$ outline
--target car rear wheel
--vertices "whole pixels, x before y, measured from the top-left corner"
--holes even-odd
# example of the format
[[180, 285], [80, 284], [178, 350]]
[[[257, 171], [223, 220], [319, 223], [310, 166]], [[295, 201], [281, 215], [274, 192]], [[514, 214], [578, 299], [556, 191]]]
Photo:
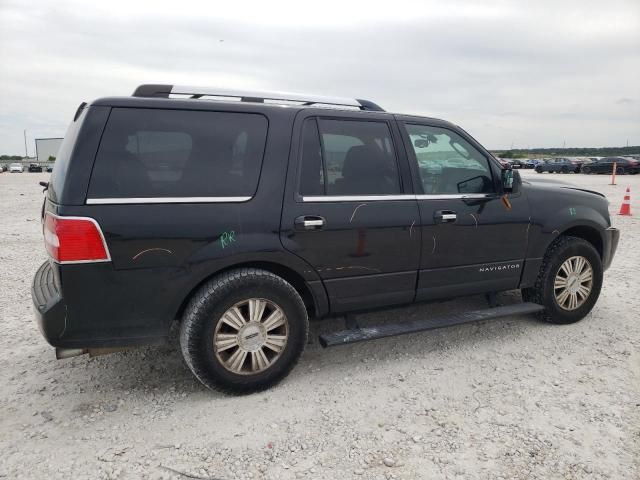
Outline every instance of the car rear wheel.
[[592, 244], [580, 238], [568, 236], [561, 236], [552, 243], [545, 256], [537, 279], [533, 287], [522, 290], [523, 300], [529, 301], [543, 305], [545, 309], [540, 315], [543, 320], [558, 324], [566, 324], [579, 321], [591, 311], [599, 296], [602, 284], [603, 272], [600, 256]]
[[262, 390], [275, 384], [284, 378], [296, 364], [305, 346], [308, 332], [308, 318], [305, 306], [298, 292], [282, 278], [265, 270], [248, 268], [228, 272], [207, 282], [193, 297], [186, 308], [181, 327], [180, 342], [183, 355], [187, 364], [196, 377], [207, 387], [229, 393], [245, 393]]
[[582, 172], [585, 174], [590, 174], [591, 172], [591, 168], [587, 166], [583, 166], [585, 167], [582, 167]]

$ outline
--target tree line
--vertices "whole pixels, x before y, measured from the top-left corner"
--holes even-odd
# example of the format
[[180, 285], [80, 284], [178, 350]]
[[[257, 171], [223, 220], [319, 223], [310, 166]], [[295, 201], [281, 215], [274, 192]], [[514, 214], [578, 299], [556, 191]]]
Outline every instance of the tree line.
[[[0, 155], [0, 161], [19, 161], [23, 160], [24, 156], [14, 155]], [[52, 162], [56, 160], [56, 156], [50, 155], [47, 160]]]
[[532, 156], [545, 156], [552, 157], [557, 156], [580, 157], [589, 157], [587, 156], [601, 157], [631, 155], [640, 155], [640, 146], [631, 146], [627, 147], [612, 147], [590, 148], [586, 147], [582, 148], [544, 148], [524, 149], [492, 150], [491, 153], [502, 158], [526, 158]]

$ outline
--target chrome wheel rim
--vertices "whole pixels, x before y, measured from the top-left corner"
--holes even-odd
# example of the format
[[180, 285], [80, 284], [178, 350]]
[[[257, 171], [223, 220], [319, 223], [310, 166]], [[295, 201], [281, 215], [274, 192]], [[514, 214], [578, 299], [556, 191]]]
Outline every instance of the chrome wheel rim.
[[213, 343], [216, 356], [225, 369], [235, 374], [244, 375], [256, 374], [266, 370], [278, 360], [287, 343], [289, 331], [287, 318], [282, 309], [272, 301], [260, 298], [251, 298], [237, 303], [227, 310], [218, 320], [213, 337]]
[[573, 256], [564, 261], [558, 270], [555, 277], [554, 284], [554, 293], [556, 302], [560, 308], [570, 311], [575, 310], [583, 305], [589, 297], [592, 290], [593, 282], [593, 270], [591, 265], [585, 257], [579, 256]]

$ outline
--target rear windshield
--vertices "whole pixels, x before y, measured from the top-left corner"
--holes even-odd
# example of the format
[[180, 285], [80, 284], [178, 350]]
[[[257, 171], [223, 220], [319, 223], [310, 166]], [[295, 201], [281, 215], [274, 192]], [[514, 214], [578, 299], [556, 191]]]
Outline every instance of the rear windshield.
[[113, 108], [101, 141], [91, 178], [88, 198], [213, 197], [253, 196], [257, 187], [267, 135], [267, 119], [258, 114], [149, 109]]

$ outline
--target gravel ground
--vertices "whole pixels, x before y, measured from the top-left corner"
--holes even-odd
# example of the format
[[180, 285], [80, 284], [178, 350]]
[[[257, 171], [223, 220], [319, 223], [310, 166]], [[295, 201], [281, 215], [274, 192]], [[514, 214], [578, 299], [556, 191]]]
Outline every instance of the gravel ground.
[[[38, 217], [42, 198], [37, 182], [49, 174], [0, 174], [0, 262], [0, 318], [2, 322], [0, 369], [0, 477], [49, 479], [306, 478], [345, 479], [490, 478], [587, 478], [640, 479], [640, 336], [639, 257], [640, 225], [637, 217], [613, 217], [623, 234], [616, 258], [606, 276], [601, 298], [591, 314], [578, 324], [563, 326], [546, 325], [529, 318], [508, 318], [325, 350], [317, 346], [317, 333], [341, 327], [337, 319], [312, 325], [312, 339], [296, 370], [280, 385], [269, 391], [242, 397], [230, 397], [208, 391], [193, 378], [180, 357], [175, 338], [170, 345], [93, 358], [85, 356], [58, 362], [38, 331], [32, 313], [29, 282], [45, 256]], [[609, 177], [544, 174], [545, 178], [566, 180], [604, 192], [611, 201], [611, 211], [617, 213], [626, 185], [640, 196], [640, 175], [619, 177], [617, 186], [608, 186]], [[363, 323], [415, 318], [450, 310], [484, 306], [480, 297], [406, 308], [364, 316]], [[501, 294], [502, 302], [519, 301], [519, 293]], [[640, 215], [640, 202], [631, 206]]]

